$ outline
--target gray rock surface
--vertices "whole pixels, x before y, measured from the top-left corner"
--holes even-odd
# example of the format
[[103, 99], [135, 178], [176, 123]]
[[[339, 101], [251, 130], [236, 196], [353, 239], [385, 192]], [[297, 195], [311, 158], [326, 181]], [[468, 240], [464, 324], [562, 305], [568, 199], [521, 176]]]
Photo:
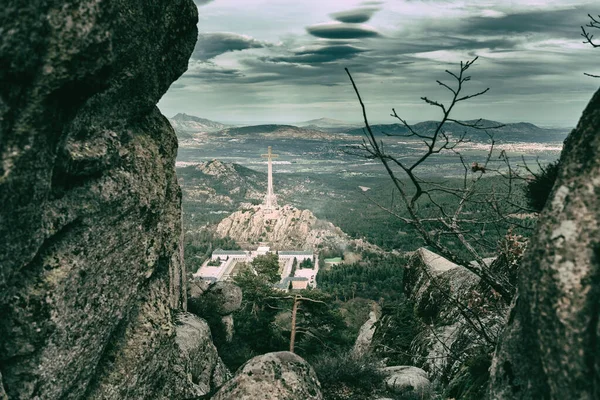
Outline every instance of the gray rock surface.
[[[370, 351], [377, 325], [376, 324], [379, 319], [378, 310], [376, 309], [373, 309], [369, 314], [369, 317], [361, 327], [358, 334], [353, 348], [352, 353], [355, 357], [360, 357], [365, 355], [369, 353]], [[374, 308], [377, 307], [374, 304]]]
[[190, 284], [190, 291], [188, 299], [188, 308], [190, 312], [208, 321], [216, 341], [219, 345], [224, 342], [231, 342], [234, 334], [234, 321], [232, 313], [240, 309], [242, 302], [242, 291], [238, 286], [230, 282], [219, 282], [209, 285], [208, 283], [200, 281], [192, 281]]
[[205, 296], [206, 301], [213, 306], [215, 311], [222, 316], [230, 314], [240, 309], [242, 302], [242, 290], [236, 285], [230, 282], [225, 282], [218, 282], [211, 286]]
[[204, 288], [206, 284], [194, 281], [191, 284], [192, 291], [188, 298], [188, 303], [190, 311], [201, 317], [208, 317], [216, 314], [220, 316], [228, 315], [240, 309], [242, 302], [242, 291], [238, 286], [233, 283], [224, 281], [218, 282]]
[[387, 389], [393, 393], [397, 399], [406, 400], [427, 400], [432, 398], [433, 390], [431, 383], [426, 372], [419, 368], [412, 366], [394, 366], [382, 368], [381, 371], [387, 376], [385, 380]]
[[600, 91], [598, 91], [587, 106], [576, 128], [568, 137], [561, 155], [561, 164], [557, 180], [524, 256], [520, 274], [518, 293], [492, 363], [489, 399], [518, 399], [599, 399], [600, 393], [600, 241]]
[[207, 291], [210, 286], [210, 282], [202, 279], [195, 279], [188, 281], [188, 288], [187, 292], [188, 298], [188, 304], [196, 299], [198, 299]]
[[188, 397], [207, 395], [213, 390], [223, 385], [225, 381], [231, 378], [231, 374], [218, 355], [217, 350], [212, 341], [210, 329], [207, 322], [189, 313], [182, 313], [177, 316], [176, 337], [176, 342], [181, 350], [182, 361], [181, 365], [184, 369], [189, 383], [191, 387]]
[[334, 248], [345, 248], [351, 245], [359, 249], [365, 249], [376, 252], [382, 251], [379, 247], [360, 239], [352, 239], [338, 227], [327, 221], [317, 219], [310, 210], [301, 210], [289, 205], [283, 205], [278, 208], [279, 215], [276, 220], [269, 219], [268, 214], [261, 206], [250, 206], [234, 213], [223, 219], [216, 228], [216, 234], [221, 237], [227, 236], [235, 238], [237, 242], [255, 243], [264, 242], [275, 248], [285, 249], [312, 250], [320, 246]]
[[289, 352], [274, 352], [259, 356], [250, 360], [237, 371], [233, 379], [229, 380], [211, 399], [213, 400], [322, 400], [322, 396], [319, 383], [316, 374], [310, 365], [299, 356]]
[[10, 399], [135, 399], [176, 398], [184, 384], [172, 373], [179, 359], [171, 308], [185, 308], [184, 269], [181, 256], [180, 191], [174, 170], [177, 142], [173, 129], [155, 106], [170, 84], [184, 72], [196, 39], [197, 8], [191, 0], [158, 0], [150, 2], [127, 0], [88, 0], [42, 1], [5, 0], [0, 16], [0, 231], [0, 374]]
[[[480, 278], [472, 272], [463, 267], [453, 263], [441, 256], [423, 248], [415, 252], [404, 275], [404, 291], [407, 297], [414, 305], [416, 316], [430, 327], [420, 331], [412, 340], [410, 353], [415, 355], [411, 364], [429, 371], [429, 378], [435, 384], [445, 384], [450, 381], [459, 373], [464, 362], [472, 356], [480, 352], [482, 344], [489, 346], [489, 351], [493, 351], [493, 344], [486, 344], [485, 340], [467, 319], [454, 299], [458, 299], [461, 303], [470, 305], [470, 309], [476, 312], [475, 327], [483, 331], [492, 338], [498, 335], [504, 324], [507, 307], [500, 299], [496, 301], [480, 283]], [[471, 314], [465, 314], [471, 318]]]

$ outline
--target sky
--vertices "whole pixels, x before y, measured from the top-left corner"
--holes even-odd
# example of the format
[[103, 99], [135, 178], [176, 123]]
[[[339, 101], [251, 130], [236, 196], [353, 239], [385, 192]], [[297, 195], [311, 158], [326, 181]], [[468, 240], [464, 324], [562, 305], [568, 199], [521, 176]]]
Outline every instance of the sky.
[[[585, 106], [600, 85], [600, 79], [585, 76], [583, 72], [600, 74], [600, 50], [582, 42], [581, 27], [589, 22], [587, 14], [600, 15], [600, 4], [595, 0], [390, 0], [384, 1], [338, 0], [195, 0], [199, 13], [199, 36], [186, 73], [170, 87], [159, 103], [160, 110], [169, 117], [181, 112], [221, 122], [238, 124], [291, 123], [324, 117], [355, 123], [362, 121], [360, 106], [344, 68], [349, 69], [365, 102], [370, 121], [374, 123], [395, 123], [390, 115], [392, 108], [410, 123], [440, 118], [440, 109], [423, 103], [422, 96], [447, 103], [452, 94], [436, 81], [455, 87], [456, 80], [445, 70], [457, 73], [461, 62], [478, 58], [468, 72], [472, 79], [463, 86], [464, 95], [490, 88], [485, 95], [460, 103], [451, 114], [457, 119], [483, 118], [504, 122], [530, 122], [543, 126], [574, 127]], [[591, 30], [600, 39], [600, 29]]]

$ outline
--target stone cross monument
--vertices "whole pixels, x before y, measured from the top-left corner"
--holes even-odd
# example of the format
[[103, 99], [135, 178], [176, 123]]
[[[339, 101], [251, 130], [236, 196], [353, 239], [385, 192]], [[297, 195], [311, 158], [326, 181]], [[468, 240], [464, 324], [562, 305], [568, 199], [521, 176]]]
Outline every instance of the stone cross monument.
[[268, 145], [268, 153], [260, 156], [263, 158], [267, 158], [268, 162], [268, 184], [267, 193], [265, 199], [265, 207], [267, 212], [272, 212], [276, 206], [277, 202], [276, 197], [273, 190], [272, 169], [272, 159], [278, 157], [278, 155], [272, 153], [272, 147]]

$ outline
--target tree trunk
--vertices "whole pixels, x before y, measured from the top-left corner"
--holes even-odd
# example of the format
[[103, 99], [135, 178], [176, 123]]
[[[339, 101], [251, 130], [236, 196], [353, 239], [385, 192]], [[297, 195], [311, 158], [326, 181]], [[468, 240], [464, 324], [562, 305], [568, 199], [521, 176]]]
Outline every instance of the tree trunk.
[[576, 128], [567, 139], [562, 153], [560, 171], [552, 193], [541, 216], [535, 233], [532, 237], [521, 268], [518, 292], [513, 304], [507, 325], [497, 347], [492, 365], [490, 386], [488, 395], [490, 399], [600, 399], [600, 231], [600, 90], [593, 97]]

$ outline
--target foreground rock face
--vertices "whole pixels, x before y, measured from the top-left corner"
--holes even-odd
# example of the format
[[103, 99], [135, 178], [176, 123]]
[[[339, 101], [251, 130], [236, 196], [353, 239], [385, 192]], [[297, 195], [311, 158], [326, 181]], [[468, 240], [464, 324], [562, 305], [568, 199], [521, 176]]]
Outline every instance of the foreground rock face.
[[561, 157], [561, 166], [554, 188], [525, 254], [520, 276], [518, 292], [505, 330], [496, 351], [492, 366], [489, 399], [597, 399], [600, 395], [600, 258], [600, 90], [593, 97], [576, 128], [567, 139]]
[[183, 385], [172, 372], [179, 356], [170, 308], [185, 308], [184, 272], [180, 252], [180, 192], [174, 170], [177, 143], [173, 130], [155, 105], [171, 83], [184, 72], [196, 38], [197, 10], [191, 0], [158, 0], [153, 2], [72, 0], [63, 2], [10, 0], [3, 2], [0, 17], [0, 128], [0, 336], [0, 371], [4, 388], [10, 399], [147, 398], [176, 398]]
[[233, 379], [229, 380], [211, 399], [213, 400], [322, 400], [322, 396], [319, 382], [313, 369], [308, 363], [298, 356], [289, 352], [275, 352], [256, 357], [250, 360], [239, 369]]

